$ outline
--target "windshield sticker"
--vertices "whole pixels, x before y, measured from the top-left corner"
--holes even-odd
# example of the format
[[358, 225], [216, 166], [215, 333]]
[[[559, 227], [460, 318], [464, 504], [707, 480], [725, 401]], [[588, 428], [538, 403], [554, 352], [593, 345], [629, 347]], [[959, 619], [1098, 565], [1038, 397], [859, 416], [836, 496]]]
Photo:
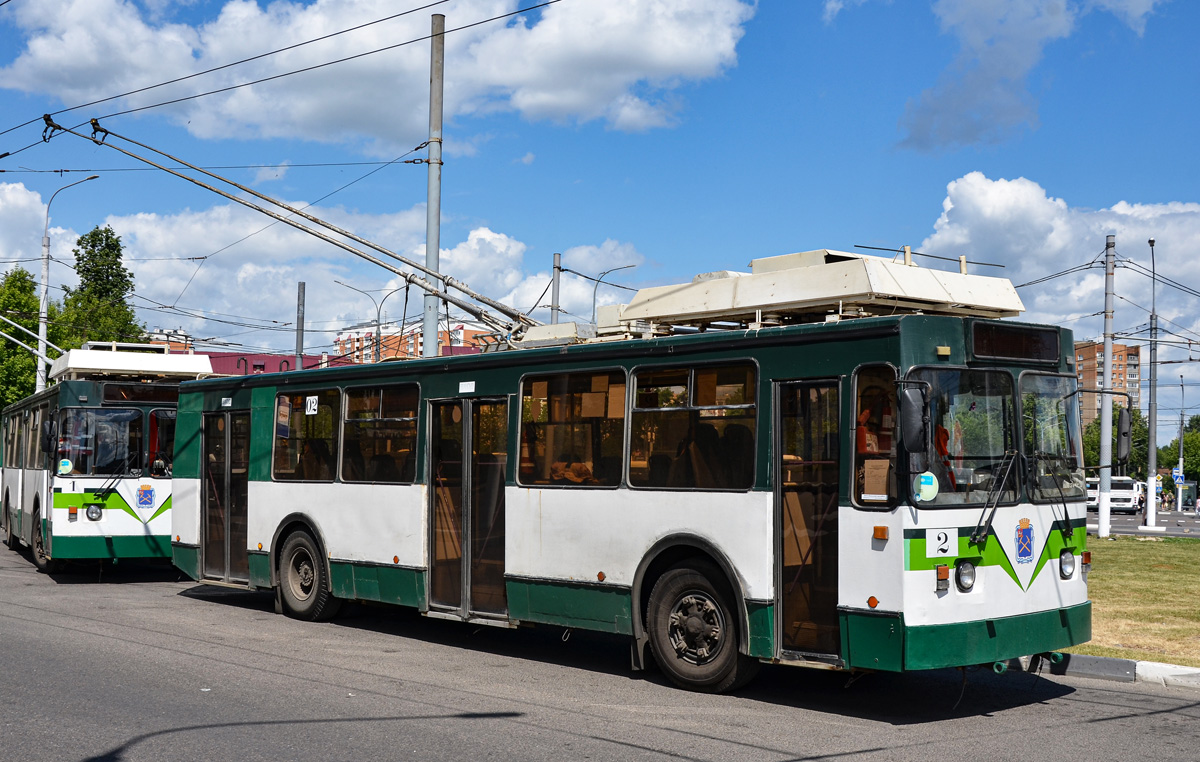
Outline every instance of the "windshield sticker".
[[933, 501], [938, 496], [939, 490], [939, 486], [937, 478], [932, 472], [927, 471], [914, 478], [914, 486], [913, 486], [915, 498], [919, 501]]
[[70, 474], [73, 469], [72, 461], [68, 459], [60, 459], [58, 466], [58, 474], [63, 475]]

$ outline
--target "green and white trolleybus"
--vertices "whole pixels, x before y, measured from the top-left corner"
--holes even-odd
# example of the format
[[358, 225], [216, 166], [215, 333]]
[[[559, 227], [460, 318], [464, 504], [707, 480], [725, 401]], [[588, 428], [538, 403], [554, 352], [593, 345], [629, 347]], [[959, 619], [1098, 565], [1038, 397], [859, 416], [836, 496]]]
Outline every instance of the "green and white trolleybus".
[[0, 519], [8, 547], [30, 546], [35, 564], [45, 572], [67, 559], [170, 558], [170, 519], [173, 455], [179, 381], [211, 375], [211, 364], [205, 355], [165, 354], [166, 346], [89, 344], [86, 348], [67, 351], [52, 364], [49, 388], [2, 410], [3, 440], [2, 508]]
[[755, 260], [750, 273], [711, 273], [686, 284], [642, 290], [628, 304], [607, 309], [599, 326], [540, 325], [484, 354], [190, 382], [181, 385], [174, 471], [173, 552], [176, 565], [197, 581], [276, 590], [278, 609], [301, 619], [327, 619], [348, 599], [412, 606], [427, 616], [500, 626], [546, 624], [629, 635], [636, 669], [652, 657], [676, 684], [717, 692], [749, 680], [761, 661], [829, 669], [902, 671], [985, 664], [1061, 649], [1090, 639], [1084, 485], [1071, 333], [1065, 329], [1000, 320], [1023, 309], [1008, 280], [926, 269], [873, 257], [823, 250]]

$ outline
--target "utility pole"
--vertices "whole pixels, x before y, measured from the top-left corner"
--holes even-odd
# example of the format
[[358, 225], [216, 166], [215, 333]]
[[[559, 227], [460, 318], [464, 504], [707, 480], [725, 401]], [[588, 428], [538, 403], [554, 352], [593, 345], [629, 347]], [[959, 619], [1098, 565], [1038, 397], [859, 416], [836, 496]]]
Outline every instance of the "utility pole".
[[[435, 272], [439, 272], [441, 179], [442, 167], [442, 130], [445, 15], [432, 14], [428, 158], [428, 179], [426, 267]], [[426, 293], [423, 300], [422, 357], [437, 357], [439, 352], [438, 314], [439, 300], [435, 295]]]
[[297, 308], [295, 366], [296, 370], [303, 370], [304, 327], [305, 291], [305, 282], [298, 282], [298, 299]]
[[1152, 306], [1150, 316], [1150, 360], [1148, 427], [1148, 471], [1146, 480], [1144, 525], [1149, 528], [1156, 527], [1157, 471], [1157, 449], [1156, 432], [1157, 410], [1157, 328], [1155, 259], [1154, 252], [1155, 240], [1152, 236], [1148, 241], [1150, 248], [1152, 263]]
[[561, 253], [557, 252], [553, 254], [553, 267], [551, 301], [551, 324], [557, 324], [559, 321], [559, 315], [560, 309], [559, 302], [561, 270]]
[[1098, 499], [1098, 537], [1105, 538], [1111, 534], [1110, 494], [1111, 489], [1112, 431], [1112, 395], [1113, 311], [1115, 264], [1115, 235], [1108, 235], [1106, 240], [1105, 259], [1105, 274], [1103, 374], [1101, 386], [1101, 418]]
[[1181, 403], [1179, 433], [1179, 450], [1178, 471], [1180, 475], [1180, 479], [1176, 486], [1176, 493], [1175, 510], [1180, 511], [1184, 510], [1182, 501], [1183, 495], [1182, 477], [1184, 466], [1184, 423], [1185, 419], [1184, 402], [1184, 377], [1181, 373], [1180, 377], [1181, 393]]

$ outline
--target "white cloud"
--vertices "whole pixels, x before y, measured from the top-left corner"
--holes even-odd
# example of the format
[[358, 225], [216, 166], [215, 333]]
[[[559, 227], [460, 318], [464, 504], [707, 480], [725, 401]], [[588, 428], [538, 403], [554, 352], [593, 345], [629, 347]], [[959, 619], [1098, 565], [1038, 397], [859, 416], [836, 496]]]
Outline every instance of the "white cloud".
[[[445, 106], [447, 119], [512, 110], [528, 119], [584, 122], [601, 119], [617, 130], [641, 130], [672, 124], [679, 106], [673, 94], [681, 85], [716, 76], [736, 63], [736, 46], [755, 7], [740, 0], [625, 0], [574, 0], [542, 9], [538, 15], [478, 26], [447, 35]], [[397, 13], [395, 5], [384, 0], [331, 0], [309, 4], [282, 0], [263, 6], [249, 0], [228, 0], [217, 17], [195, 26], [155, 21], [164, 3], [155, 3], [150, 17], [128, 0], [47, 0], [13, 5], [13, 20], [26, 36], [26, 47], [0, 74], [6, 88], [54, 95], [69, 106], [260, 54], [266, 46], [282, 47]], [[372, 152], [386, 154], [420, 141], [427, 128], [429, 43], [424, 41], [323, 69], [168, 107], [164, 111], [194, 134], [205, 138], [298, 137], [327, 141], [363, 141]], [[153, 103], [306, 67], [428, 36], [428, 15], [412, 14], [261, 60], [135, 96], [101, 108], [114, 110]], [[517, 0], [457, 0], [437, 10], [445, 12], [449, 29], [516, 10]]]
[[[1106, 235], [1115, 235], [1117, 255], [1150, 269], [1148, 238], [1156, 238], [1156, 272], [1188, 286], [1200, 287], [1200, 261], [1193, 256], [1200, 247], [1200, 203], [1139, 204], [1122, 201], [1098, 210], [1071, 207], [1065, 199], [1051, 197], [1038, 183], [1024, 178], [994, 180], [974, 171], [950, 183], [934, 234], [921, 243], [920, 252], [953, 257], [965, 254], [972, 261], [1004, 264], [1005, 270], [973, 266], [972, 273], [1004, 276], [1019, 285], [1094, 261], [1104, 252]], [[1075, 330], [1077, 338], [1093, 337], [1101, 333], [1104, 295], [1104, 269], [1098, 267], [1019, 290], [1027, 310], [1021, 319], [1067, 325]], [[1115, 277], [1115, 292], [1123, 298], [1116, 301], [1114, 324], [1119, 332], [1147, 323], [1150, 300], [1150, 279], [1131, 268], [1118, 267]], [[1191, 331], [1200, 332], [1200, 317], [1194, 308], [1195, 298], [1169, 287], [1158, 286], [1157, 303], [1159, 314]]]
[[279, 165], [271, 167], [262, 167], [257, 169], [253, 181], [254, 184], [282, 180], [287, 174], [289, 167], [288, 162], [284, 162]]
[[1027, 78], [1041, 59], [1045, 46], [1074, 34], [1079, 17], [1093, 10], [1111, 11], [1141, 35], [1147, 17], [1162, 0], [1015, 0], [984, 2], [973, 0], [934, 0], [933, 9], [943, 33], [954, 35], [961, 45], [957, 57], [936, 84], [908, 103], [899, 123], [906, 134], [902, 145], [920, 150], [1003, 140], [1021, 128], [1037, 126], [1037, 104], [1027, 87]]
[[826, 24], [831, 23], [842, 10], [849, 6], [858, 6], [863, 4], [868, 0], [825, 0], [823, 11], [823, 19]]

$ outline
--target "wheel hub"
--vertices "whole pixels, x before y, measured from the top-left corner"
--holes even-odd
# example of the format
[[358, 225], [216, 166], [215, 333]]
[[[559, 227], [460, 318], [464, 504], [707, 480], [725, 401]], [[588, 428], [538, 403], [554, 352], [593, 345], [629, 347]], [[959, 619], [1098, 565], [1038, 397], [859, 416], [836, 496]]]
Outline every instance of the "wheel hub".
[[701, 665], [712, 661], [722, 648], [724, 641], [725, 626], [723, 614], [712, 597], [702, 592], [693, 592], [681, 597], [673, 608], [670, 617], [669, 635], [670, 641], [678, 656], [694, 664]]

